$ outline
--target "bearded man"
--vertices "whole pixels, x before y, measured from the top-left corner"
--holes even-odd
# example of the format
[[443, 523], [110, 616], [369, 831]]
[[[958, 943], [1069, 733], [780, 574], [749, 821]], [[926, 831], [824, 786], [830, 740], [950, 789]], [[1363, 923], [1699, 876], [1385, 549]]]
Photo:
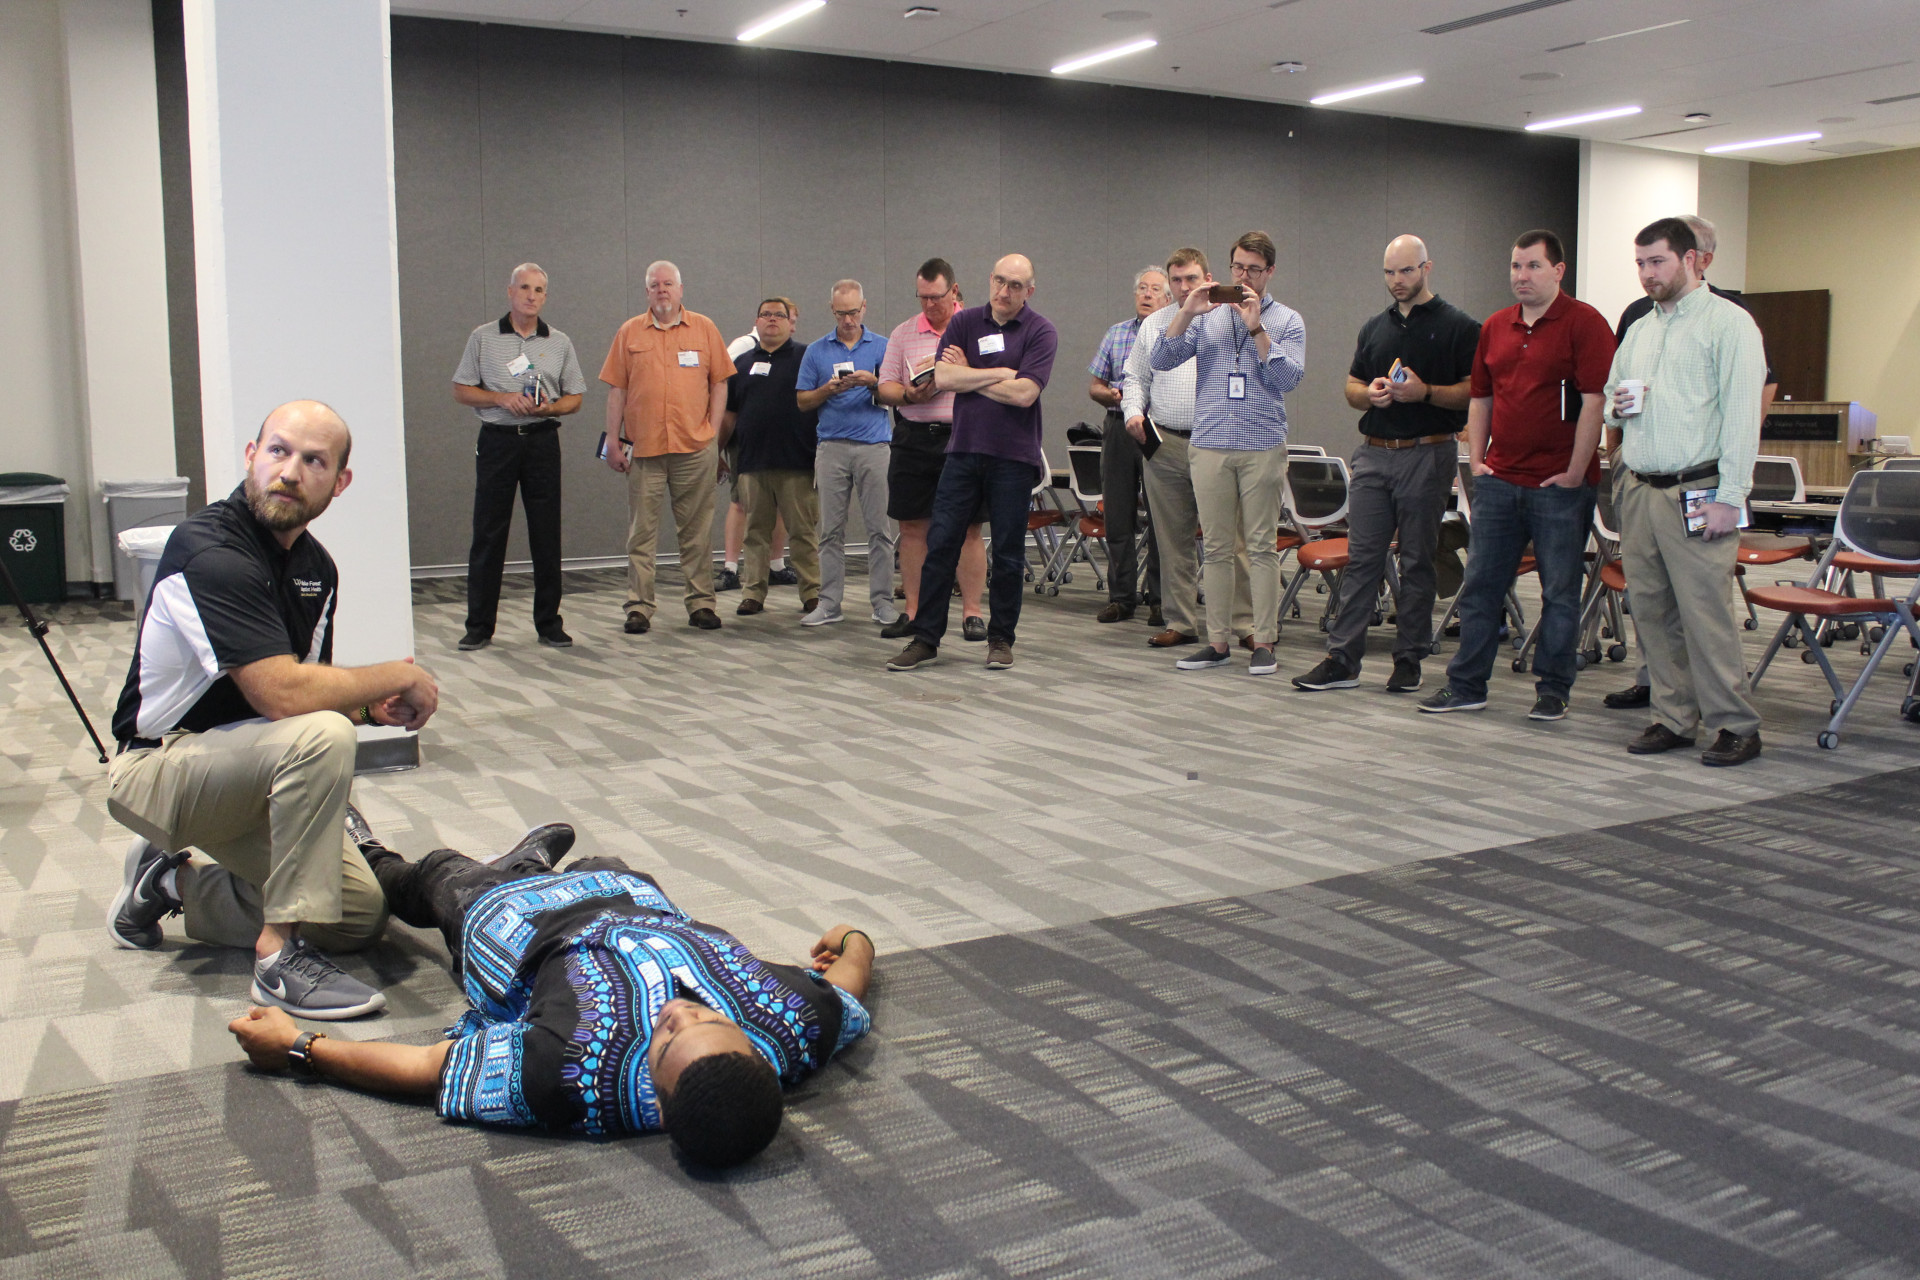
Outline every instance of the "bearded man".
[[252, 1001], [310, 1019], [347, 1019], [384, 1008], [383, 995], [337, 968], [325, 952], [360, 949], [380, 934], [389, 914], [378, 880], [348, 837], [345, 822], [357, 746], [356, 723], [421, 728], [438, 707], [436, 681], [410, 660], [343, 669], [331, 665], [338, 574], [332, 558], [306, 529], [350, 484], [350, 430], [334, 410], [316, 401], [292, 401], [272, 411], [245, 450], [246, 479], [232, 494], [193, 515], [171, 533], [144, 611], [132, 663], [112, 725], [120, 750], [110, 769], [109, 813], [137, 836], [126, 856], [124, 885], [107, 913], [110, 937], [123, 949], [158, 948], [165, 915], [184, 914], [186, 934], [204, 943], [253, 948]]

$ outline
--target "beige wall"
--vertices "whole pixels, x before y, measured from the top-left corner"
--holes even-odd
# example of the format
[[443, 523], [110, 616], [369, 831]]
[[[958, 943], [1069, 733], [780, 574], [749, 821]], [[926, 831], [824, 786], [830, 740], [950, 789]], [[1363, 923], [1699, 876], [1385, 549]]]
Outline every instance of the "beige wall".
[[1828, 289], [1832, 296], [1828, 398], [1858, 401], [1877, 413], [1882, 433], [1913, 434], [1920, 430], [1920, 406], [1900, 391], [1920, 362], [1920, 148], [1885, 154], [1786, 166], [1753, 164], [1750, 175], [1748, 290], [1752, 292]]

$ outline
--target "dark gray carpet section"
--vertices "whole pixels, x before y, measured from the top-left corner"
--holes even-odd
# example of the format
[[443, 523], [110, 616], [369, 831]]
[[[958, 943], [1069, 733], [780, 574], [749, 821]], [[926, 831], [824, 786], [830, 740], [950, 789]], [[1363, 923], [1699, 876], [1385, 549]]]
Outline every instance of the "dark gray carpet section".
[[788, 1125], [766, 1158], [728, 1178], [689, 1177], [660, 1138], [599, 1145], [441, 1125], [428, 1109], [254, 1075], [235, 1063], [0, 1105], [0, 1274], [60, 1276], [951, 1277], [1263, 1276], [1374, 1280], [1396, 1277], [1914, 1277], [1920, 1260], [1920, 769], [1762, 802], [1534, 842], [1277, 891], [888, 956], [874, 1000], [879, 1031], [793, 1098]]

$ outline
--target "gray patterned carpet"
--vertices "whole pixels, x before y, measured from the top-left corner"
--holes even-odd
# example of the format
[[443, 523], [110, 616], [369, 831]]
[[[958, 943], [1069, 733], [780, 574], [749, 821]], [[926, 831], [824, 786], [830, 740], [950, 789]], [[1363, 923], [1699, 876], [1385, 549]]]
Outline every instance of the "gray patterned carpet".
[[1803, 795], [1435, 860], [1315, 884], [888, 956], [874, 1003], [879, 1031], [797, 1095], [777, 1145], [744, 1173], [707, 1181], [686, 1177], [659, 1138], [598, 1145], [443, 1126], [425, 1109], [219, 1066], [0, 1105], [0, 1227], [11, 1276], [1039, 1276], [1896, 1277], [1920, 1271], [1920, 1006], [1920, 769]]
[[[868, 926], [883, 950], [876, 1034], [794, 1100], [789, 1126], [767, 1159], [722, 1182], [689, 1179], [659, 1140], [595, 1145], [442, 1127], [429, 1110], [247, 1074], [223, 1026], [244, 1004], [244, 958], [171, 940], [158, 955], [113, 951], [100, 928], [126, 838], [104, 812], [104, 781], [38, 651], [16, 626], [0, 636], [0, 1276], [322, 1275], [1023, 1276], [1916, 1276], [1920, 1177], [1920, 1005], [1916, 729], [1899, 721], [1895, 664], [1834, 753], [1811, 745], [1828, 699], [1810, 666], [1782, 663], [1763, 688], [1768, 754], [1739, 771], [1620, 751], [1641, 721], [1597, 706], [1625, 673], [1610, 665], [1581, 679], [1569, 721], [1529, 725], [1530, 681], [1500, 668], [1486, 714], [1424, 718], [1376, 685], [1315, 697], [1236, 671], [1177, 675], [1139, 623], [1096, 627], [1087, 584], [1027, 604], [1013, 671], [984, 673], [978, 646], [954, 642], [932, 672], [889, 676], [869, 623], [800, 631], [791, 589], [715, 636], [664, 621], [648, 638], [622, 637], [614, 575], [569, 575], [568, 653], [533, 646], [524, 583], [510, 583], [495, 647], [458, 655], [460, 582], [416, 589], [417, 650], [444, 690], [419, 771], [360, 779], [355, 798], [396, 848], [500, 849], [531, 822], [563, 818], [581, 828], [580, 846], [655, 871], [681, 904], [788, 958], [837, 918]], [[391, 1013], [343, 1032], [424, 1040], [458, 1004], [436, 941], [399, 927], [350, 966], [389, 991]], [[114, 605], [54, 609], [56, 651], [90, 709], [103, 720], [126, 669], [130, 611]], [[1279, 645], [1283, 678], [1318, 657], [1312, 594]]]

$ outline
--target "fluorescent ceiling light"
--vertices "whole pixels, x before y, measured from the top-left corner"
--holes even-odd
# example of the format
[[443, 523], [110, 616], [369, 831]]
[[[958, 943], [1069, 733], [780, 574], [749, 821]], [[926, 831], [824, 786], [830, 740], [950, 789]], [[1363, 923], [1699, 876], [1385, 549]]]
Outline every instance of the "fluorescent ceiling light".
[[800, 2], [781, 10], [762, 21], [738, 34], [737, 41], [750, 42], [790, 22], [824, 7], [827, 0], [800, 0]]
[[1424, 83], [1424, 77], [1419, 74], [1393, 80], [1356, 88], [1326, 94], [1310, 99], [1311, 105], [1329, 105], [1372, 94], [1418, 85]]
[[1635, 115], [1643, 111], [1639, 105], [1614, 108], [1530, 123], [1525, 126], [1526, 131], [1545, 131]]
[[1051, 68], [1052, 74], [1065, 75], [1110, 60], [1156, 47], [1158, 42], [1152, 38], [1144, 38], [1112, 49], [1064, 62]]
[[1808, 132], [1766, 139], [1719, 145], [1705, 148], [1706, 154], [1714, 154], [1822, 139], [1823, 134], [1819, 132]]

